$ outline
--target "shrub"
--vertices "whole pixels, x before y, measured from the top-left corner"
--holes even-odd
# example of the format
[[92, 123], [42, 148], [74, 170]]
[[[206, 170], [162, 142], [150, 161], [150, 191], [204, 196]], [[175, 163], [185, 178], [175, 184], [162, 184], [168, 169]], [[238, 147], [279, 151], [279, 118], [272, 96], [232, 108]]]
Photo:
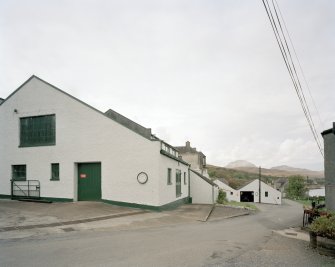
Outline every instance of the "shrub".
[[310, 230], [316, 234], [316, 235], [329, 238], [331, 239], [335, 239], [335, 214], [329, 214], [329, 215], [316, 218], [313, 222], [310, 227]]
[[223, 203], [227, 202], [226, 196], [226, 192], [224, 190], [220, 189], [219, 192], [218, 196], [217, 203], [221, 204], [225, 204]]
[[304, 197], [305, 195], [306, 190], [303, 177], [299, 175], [294, 175], [296, 176], [290, 176], [288, 179], [288, 185], [286, 189], [287, 196], [290, 198], [295, 199], [299, 199]]

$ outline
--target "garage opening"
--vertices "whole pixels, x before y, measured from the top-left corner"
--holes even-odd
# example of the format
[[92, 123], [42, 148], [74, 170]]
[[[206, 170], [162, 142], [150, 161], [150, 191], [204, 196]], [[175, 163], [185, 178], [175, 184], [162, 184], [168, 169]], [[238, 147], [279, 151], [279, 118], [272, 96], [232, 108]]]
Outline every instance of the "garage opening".
[[254, 202], [254, 192], [252, 191], [241, 191], [240, 194], [240, 202]]

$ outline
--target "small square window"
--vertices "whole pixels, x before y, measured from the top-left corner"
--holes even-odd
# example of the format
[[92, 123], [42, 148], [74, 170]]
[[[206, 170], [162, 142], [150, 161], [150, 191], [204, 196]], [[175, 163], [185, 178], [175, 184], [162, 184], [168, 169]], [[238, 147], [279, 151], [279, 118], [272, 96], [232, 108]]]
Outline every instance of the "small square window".
[[12, 165], [12, 179], [16, 181], [25, 181], [26, 179], [26, 165]]
[[233, 192], [231, 190], [230, 195], [233, 195]]
[[265, 197], [268, 197], [268, 191], [265, 191]]
[[172, 178], [171, 175], [172, 177], [172, 172], [171, 168], [168, 168], [167, 179], [167, 184], [170, 185], [172, 184]]
[[51, 166], [51, 179], [49, 180], [54, 180], [58, 181], [59, 179], [59, 163], [52, 163]]

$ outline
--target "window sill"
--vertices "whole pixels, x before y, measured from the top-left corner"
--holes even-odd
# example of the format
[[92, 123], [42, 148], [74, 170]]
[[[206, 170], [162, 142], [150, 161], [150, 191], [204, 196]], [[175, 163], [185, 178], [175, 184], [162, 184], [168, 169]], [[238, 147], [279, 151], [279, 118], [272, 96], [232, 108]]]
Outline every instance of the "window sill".
[[50, 179], [50, 181], [60, 181], [60, 179]]
[[34, 147], [49, 146], [54, 146], [57, 144], [55, 143], [50, 143], [46, 144], [38, 144], [24, 145], [20, 145], [17, 147], [21, 148], [30, 147]]

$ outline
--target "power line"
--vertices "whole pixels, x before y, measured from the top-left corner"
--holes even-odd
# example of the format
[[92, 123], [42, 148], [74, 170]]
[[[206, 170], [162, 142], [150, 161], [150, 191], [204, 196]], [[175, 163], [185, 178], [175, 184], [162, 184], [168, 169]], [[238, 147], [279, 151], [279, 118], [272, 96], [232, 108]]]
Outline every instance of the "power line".
[[273, 0], [272, 0], [272, 4], [275, 15], [278, 22], [278, 27], [275, 19], [269, 4], [267, 0], [262, 0], [264, 6], [272, 28], [276, 38], [277, 43], [279, 47], [286, 66], [292, 81], [300, 103], [309, 126], [316, 143], [321, 154], [323, 157], [323, 151], [321, 143], [318, 137], [312, 117], [300, 82], [299, 77], [294, 64], [287, 41], [286, 40], [285, 34], [281, 25], [280, 19]]
[[276, 5], [279, 11], [280, 16], [283, 22], [284, 27], [289, 39], [291, 45], [293, 49], [294, 54], [297, 61], [302, 75], [307, 88], [314, 107], [317, 113], [320, 124], [321, 127], [324, 128], [324, 124], [322, 119], [321, 118], [320, 114], [313, 97], [311, 93], [310, 87], [303, 70], [299, 59], [293, 43], [289, 32], [286, 25], [284, 18], [282, 14], [279, 6], [276, 0], [275, 1]]
[[316, 131], [314, 123], [312, 119], [312, 118], [309, 107], [304, 94], [303, 89], [300, 82], [299, 77], [296, 70], [291, 54], [289, 46], [288, 46], [286, 38], [282, 27], [281, 24], [276, 8], [274, 4], [274, 0], [272, 0], [273, 7], [279, 24], [285, 43], [288, 53], [293, 69], [296, 79], [297, 79], [298, 91], [300, 91], [302, 98], [302, 103], [304, 103], [305, 108], [307, 117], [305, 118], [309, 118], [311, 129], [313, 133], [313, 135], [317, 140], [318, 146], [320, 146], [321, 150], [321, 155], [322, 153], [322, 146], [319, 138], [320, 138]]

